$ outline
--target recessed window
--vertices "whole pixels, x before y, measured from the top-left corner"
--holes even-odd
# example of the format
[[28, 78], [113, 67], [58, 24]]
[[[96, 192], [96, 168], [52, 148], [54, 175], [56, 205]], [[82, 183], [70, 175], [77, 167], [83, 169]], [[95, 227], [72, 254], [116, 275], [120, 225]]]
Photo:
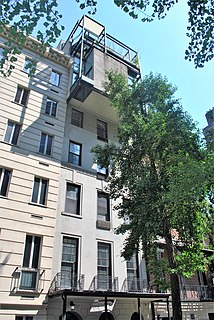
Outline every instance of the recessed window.
[[35, 65], [35, 64], [31, 59], [27, 58], [26, 57], [24, 63], [23, 67], [23, 71], [27, 73], [28, 74], [32, 73], [31, 72], [35, 71], [36, 66]]
[[100, 140], [107, 141], [108, 137], [107, 132], [107, 123], [100, 120], [97, 120], [97, 138]]
[[0, 195], [6, 197], [8, 195], [8, 191], [11, 177], [11, 171], [7, 169], [3, 168], [0, 168]]
[[56, 86], [59, 86], [60, 84], [61, 74], [53, 70], [52, 70], [50, 78], [50, 83]]
[[71, 124], [81, 128], [83, 127], [83, 113], [75, 109], [72, 109], [72, 111]]
[[76, 238], [67, 237], [63, 237], [62, 257], [61, 264], [61, 279], [60, 279], [62, 287], [65, 288], [72, 289], [76, 289], [77, 285], [78, 264], [78, 245], [79, 247], [78, 239]]
[[46, 106], [45, 111], [45, 113], [53, 117], [56, 117], [57, 106], [57, 102], [49, 98], [47, 98]]
[[104, 167], [101, 167], [98, 163], [97, 166], [97, 178], [102, 180], [107, 178], [108, 174], [108, 169]]
[[20, 133], [21, 127], [21, 125], [14, 122], [10, 120], [8, 120], [7, 126], [5, 132], [3, 141], [14, 145], [17, 145], [18, 139]]
[[110, 202], [109, 195], [105, 193], [101, 192], [98, 192], [97, 195], [97, 220], [102, 221], [110, 221]]
[[24, 254], [23, 259], [21, 275], [20, 284], [19, 289], [24, 290], [32, 290], [34, 291], [38, 289], [37, 287], [38, 283], [39, 272], [38, 272], [40, 253], [41, 241], [41, 237], [36, 236], [32, 235], [26, 235]]
[[112, 289], [112, 282], [111, 275], [112, 277], [111, 264], [111, 246], [110, 244], [98, 242], [98, 250], [97, 269], [97, 283], [98, 289], [100, 289], [107, 290]]
[[73, 184], [71, 183], [67, 183], [66, 192], [65, 208], [65, 212], [71, 213], [74, 214], [80, 214], [80, 193], [81, 187], [78, 185]]
[[14, 101], [19, 104], [24, 105], [22, 106], [26, 106], [29, 94], [29, 90], [18, 85]]
[[51, 155], [53, 139], [53, 136], [49, 135], [45, 133], [42, 133], [41, 136], [39, 151], [41, 153], [49, 156]]
[[47, 201], [47, 195], [48, 185], [48, 181], [49, 180], [38, 177], [35, 177], [34, 180], [34, 184], [33, 188], [32, 197], [31, 201], [34, 203], [38, 204], [45, 205]]
[[77, 142], [70, 141], [69, 145], [69, 149], [68, 162], [74, 165], [80, 166], [81, 164], [81, 151], [82, 147], [81, 144], [75, 143]]

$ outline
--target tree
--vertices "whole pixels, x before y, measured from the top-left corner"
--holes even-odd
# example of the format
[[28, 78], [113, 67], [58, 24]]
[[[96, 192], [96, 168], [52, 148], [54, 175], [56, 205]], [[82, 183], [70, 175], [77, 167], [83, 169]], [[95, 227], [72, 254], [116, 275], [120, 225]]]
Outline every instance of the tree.
[[[108, 190], [113, 200], [126, 199], [115, 206], [122, 221], [129, 216], [130, 224], [123, 223], [117, 228], [118, 233], [127, 234], [122, 254], [127, 259], [131, 257], [136, 250], [143, 250], [146, 259], [152, 275], [151, 279], [160, 289], [163, 284], [160, 278], [160, 270], [170, 275], [173, 313], [173, 319], [182, 320], [182, 315], [180, 299], [179, 276], [191, 277], [196, 270], [204, 270], [210, 262], [204, 256], [202, 251], [205, 237], [209, 232], [209, 218], [213, 213], [213, 184], [214, 168], [213, 153], [208, 153], [201, 143], [198, 132], [191, 118], [183, 111], [179, 101], [174, 98], [175, 89], [163, 76], [150, 74], [140, 83], [135, 83], [130, 87], [124, 77], [110, 72], [106, 90], [113, 107], [117, 109], [119, 115], [118, 144], [107, 143], [103, 146], [98, 145], [93, 148], [98, 163], [104, 167], [110, 166], [110, 172]], [[157, 249], [160, 239], [164, 239], [167, 259], [162, 261], [162, 265], [157, 265]], [[159, 274], [154, 274], [157, 269]]]
[[[39, 25], [39, 30], [35, 37], [44, 44], [44, 48], [55, 42], [60, 35], [61, 31], [64, 27], [59, 24], [61, 16], [57, 10], [58, 0], [0, 0], [0, 32], [7, 34], [8, 40], [5, 45], [4, 59], [0, 60], [0, 72], [5, 76], [10, 74], [14, 67], [13, 63], [16, 61], [16, 55], [19, 54], [26, 41], [26, 37], [32, 34], [35, 28]], [[214, 34], [214, 0], [188, 0], [189, 12], [189, 22], [187, 35], [190, 39], [189, 45], [185, 53], [185, 58], [194, 61], [195, 67], [203, 67], [205, 62], [213, 59], [214, 44], [213, 40]], [[168, 10], [176, 4], [179, 0], [154, 0], [150, 3], [148, 0], [114, 0], [114, 4], [129, 14], [132, 18], [137, 19], [139, 16], [143, 22], [150, 22], [156, 18], [161, 19], [167, 15]], [[81, 9], [88, 8], [88, 13], [93, 15], [96, 11], [96, 6], [98, 1], [92, 0], [75, 0], [79, 4]], [[5, 59], [7, 60], [6, 69], [3, 69], [3, 64], [5, 67]], [[10, 25], [10, 29], [6, 28]]]

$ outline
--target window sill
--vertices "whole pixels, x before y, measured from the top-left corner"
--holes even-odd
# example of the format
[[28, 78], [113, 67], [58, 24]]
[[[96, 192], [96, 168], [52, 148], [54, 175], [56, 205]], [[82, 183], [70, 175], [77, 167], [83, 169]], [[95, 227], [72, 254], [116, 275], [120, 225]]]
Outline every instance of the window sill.
[[27, 107], [27, 106], [17, 102], [13, 101], [10, 101], [13, 103], [22, 107]]
[[10, 146], [19, 148], [17, 144], [13, 144], [5, 141], [1, 141], [1, 143], [5, 144]]
[[0, 198], [4, 199], [8, 199], [8, 196], [0, 195]]
[[104, 137], [97, 136], [97, 139], [105, 142], [108, 142], [108, 138], [104, 138]]
[[67, 212], [62, 211], [61, 214], [61, 215], [68, 216], [73, 218], [82, 219], [82, 216], [80, 215]]
[[54, 159], [53, 155], [48, 155], [38, 152], [36, 153], [41, 157], [42, 156], [49, 159]]
[[27, 203], [30, 205], [39, 206], [37, 207], [47, 208], [47, 205], [43, 205], [38, 203], [31, 202]]

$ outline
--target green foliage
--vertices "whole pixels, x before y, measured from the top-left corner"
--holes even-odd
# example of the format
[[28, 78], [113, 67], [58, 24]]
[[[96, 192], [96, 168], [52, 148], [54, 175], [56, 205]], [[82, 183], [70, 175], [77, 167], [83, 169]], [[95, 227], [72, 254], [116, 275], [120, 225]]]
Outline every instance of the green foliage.
[[56, 41], [64, 27], [59, 24], [61, 16], [56, 9], [57, 7], [57, 0], [22, 0], [18, 1], [14, 0], [1, 0], [0, 13], [0, 32], [7, 34], [8, 39], [5, 43], [4, 58], [0, 63], [0, 73], [6, 76], [10, 75], [14, 67], [14, 62], [17, 60], [16, 55], [20, 53], [24, 45], [25, 45], [27, 36], [32, 34], [36, 26], [40, 23], [41, 27], [36, 36], [37, 40], [43, 44], [43, 49], [40, 43], [40, 50], [44, 51], [47, 46]]
[[174, 98], [175, 87], [159, 74], [155, 75], [151, 74], [145, 77], [143, 81], [129, 86], [123, 76], [109, 72], [109, 81], [106, 85], [106, 90], [112, 104], [118, 111], [120, 120], [118, 133], [119, 145], [113, 144], [107, 144], [93, 148], [99, 163], [104, 166], [110, 165], [110, 173], [108, 189], [113, 199], [120, 199], [126, 197], [124, 201], [115, 206], [121, 219], [129, 217], [130, 223], [121, 223], [116, 232], [126, 234], [126, 238], [122, 254], [127, 260], [137, 248], [142, 249], [149, 254], [151, 261], [155, 259], [153, 247], [162, 237], [171, 248], [167, 253], [171, 255], [167, 268], [168, 274], [177, 274], [189, 277], [197, 270], [205, 270], [209, 262], [204, 256], [202, 251], [206, 236], [213, 233], [213, 196], [214, 154], [207, 151], [200, 139], [199, 133], [192, 119], [183, 111], [179, 101]]

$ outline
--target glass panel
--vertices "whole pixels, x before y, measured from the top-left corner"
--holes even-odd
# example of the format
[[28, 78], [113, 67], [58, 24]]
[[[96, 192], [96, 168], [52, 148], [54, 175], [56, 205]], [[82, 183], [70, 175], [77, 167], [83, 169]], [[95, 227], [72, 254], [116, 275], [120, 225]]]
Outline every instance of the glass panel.
[[22, 88], [18, 86], [16, 93], [15, 100], [15, 102], [20, 103], [21, 96], [23, 89]]
[[82, 127], [82, 125], [83, 113], [74, 109], [72, 109], [72, 116], [71, 123], [74, 125], [78, 127]]
[[4, 141], [10, 143], [11, 141], [12, 134], [14, 125], [15, 125], [13, 122], [9, 121], [8, 122], [4, 138]]
[[54, 71], [52, 71], [50, 79], [50, 83], [54, 85], [59, 86], [60, 82], [60, 74]]
[[36, 289], [37, 277], [37, 271], [22, 271], [21, 276], [20, 285], [20, 289], [30, 290], [34, 290]]
[[107, 123], [103, 122], [104, 121], [97, 120], [97, 134], [98, 138], [108, 139], [107, 138]]
[[32, 202], [37, 203], [38, 198], [39, 186], [40, 182], [40, 178], [35, 177], [34, 180], [33, 192], [32, 197]]
[[40, 146], [39, 151], [40, 153], [44, 153], [45, 151], [46, 136], [46, 134], [42, 133], [40, 142]]
[[43, 205], [45, 205], [46, 201], [47, 184], [47, 180], [43, 179], [42, 180], [42, 184], [41, 188], [40, 197], [39, 203]]
[[20, 125], [16, 124], [15, 123], [15, 128], [12, 139], [11, 143], [15, 145], [17, 144], [20, 130]]
[[48, 135], [47, 138], [48, 139], [47, 142], [46, 154], [49, 155], [51, 155], [52, 143], [52, 141], [53, 137]]
[[24, 105], [26, 105], [28, 96], [28, 90], [24, 89], [23, 91], [23, 95], [21, 100], [21, 104]]
[[11, 173], [10, 171], [5, 169], [1, 169], [0, 174], [0, 179], [2, 174], [3, 174], [2, 183], [1, 181], [0, 195], [5, 196], [7, 196], [7, 193], [9, 185], [10, 177]]
[[52, 104], [52, 100], [48, 99], [47, 100], [46, 106], [45, 113], [50, 115], [51, 106]]
[[52, 107], [51, 116], [55, 117], [56, 115], [57, 106], [57, 102], [53, 101], [52, 102]]
[[68, 212], [75, 214], [79, 214], [80, 200], [80, 187], [69, 183], [67, 185], [66, 200], [65, 207], [65, 211]]
[[27, 234], [25, 244], [25, 248], [23, 262], [23, 267], [30, 267], [30, 261], [31, 249], [33, 237], [34, 236], [28, 235]]
[[32, 266], [30, 267], [34, 268], [38, 268], [39, 258], [40, 246], [41, 238], [36, 236], [34, 238], [34, 250], [33, 255]]
[[109, 221], [109, 200], [108, 195], [103, 194], [99, 193], [98, 192], [97, 205], [97, 212], [98, 220], [107, 221]]

